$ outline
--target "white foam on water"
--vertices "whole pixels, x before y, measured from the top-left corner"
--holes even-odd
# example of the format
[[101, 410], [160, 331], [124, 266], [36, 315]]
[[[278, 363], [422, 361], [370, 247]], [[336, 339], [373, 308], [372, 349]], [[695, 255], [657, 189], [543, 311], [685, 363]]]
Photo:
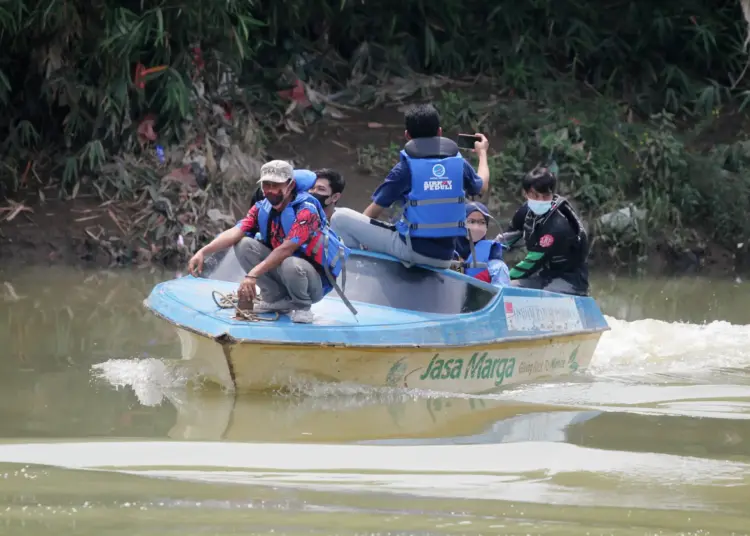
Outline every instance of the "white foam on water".
[[154, 358], [133, 358], [131, 359], [112, 359], [92, 366], [92, 374], [95, 379], [105, 381], [117, 389], [127, 387], [131, 388], [138, 399], [139, 403], [144, 406], [157, 406], [166, 400], [172, 400], [179, 397], [180, 392], [187, 388], [189, 383], [198, 381], [202, 378], [199, 373], [191, 369], [186, 362], [171, 360], [165, 360]]
[[715, 321], [704, 324], [693, 324], [646, 319], [629, 322], [610, 317], [605, 317], [612, 330], [603, 334], [588, 371], [593, 377], [611, 374], [632, 375], [661, 373], [676, 374], [705, 371], [713, 371], [725, 368], [742, 368], [750, 366], [750, 326], [733, 324], [723, 321]]
[[[605, 317], [612, 330], [603, 334], [590, 366], [583, 374], [551, 382], [513, 387], [494, 395], [468, 395], [425, 390], [366, 386], [362, 385], [299, 382], [286, 397], [316, 398], [349, 397], [354, 405], [366, 405], [370, 403], [396, 403], [416, 398], [466, 398], [523, 399], [525, 391], [533, 392], [535, 398], [539, 393], [556, 392], [556, 403], [581, 404], [582, 398], [599, 403], [605, 403], [623, 383], [659, 384], [659, 394], [647, 390], [649, 385], [643, 385], [640, 396], [644, 402], [664, 397], [664, 383], [693, 383], [692, 395], [700, 397], [695, 385], [708, 375], [714, 383], [717, 371], [750, 369], [750, 326], [736, 325], [720, 320], [704, 324], [673, 323], [650, 319], [629, 322], [610, 317]], [[191, 369], [186, 361], [147, 359], [114, 359], [92, 366], [94, 375], [116, 387], [131, 387], [143, 405], [158, 405], [165, 399], [172, 398], [189, 383], [200, 379], [200, 371]], [[233, 256], [225, 263], [230, 271], [237, 258]], [[560, 396], [565, 392], [572, 394], [568, 400]], [[747, 395], [747, 389], [740, 388], [741, 396]], [[628, 398], [638, 394], [631, 389]]]

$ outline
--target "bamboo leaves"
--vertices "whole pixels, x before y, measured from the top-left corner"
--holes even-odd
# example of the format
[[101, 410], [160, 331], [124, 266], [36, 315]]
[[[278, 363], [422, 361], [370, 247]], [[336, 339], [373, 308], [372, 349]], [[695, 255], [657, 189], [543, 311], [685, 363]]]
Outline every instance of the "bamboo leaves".
[[[476, 0], [417, 0], [376, 2], [337, 0], [273, 2], [269, 0], [183, 1], [176, 3], [159, 0], [113, 0], [90, 2], [79, 0], [5, 0], [0, 3], [0, 127], [12, 133], [0, 143], [0, 150], [17, 155], [41, 145], [61, 150], [57, 165], [71, 181], [75, 176], [66, 152], [76, 153], [75, 162], [98, 165], [98, 142], [106, 159], [119, 150], [135, 146], [135, 126], [148, 114], [155, 114], [161, 136], [180, 136], [184, 123], [195, 117], [195, 104], [213, 98], [229, 101], [252, 86], [269, 103], [279, 88], [279, 73], [291, 70], [297, 78], [326, 77], [326, 85], [347, 86], [385, 72], [402, 76], [410, 69], [448, 76], [485, 74], [515, 95], [541, 98], [547, 80], [569, 74], [597, 92], [616, 95], [645, 116], [665, 109], [676, 114], [707, 114], [734, 101], [743, 106], [750, 86], [743, 76], [750, 59], [744, 48], [749, 0], [721, 0], [711, 5], [702, 0], [669, 0], [656, 4], [642, 0], [563, 0], [557, 3], [543, 0], [480, 2]], [[203, 52], [199, 62], [193, 58], [196, 46]]]

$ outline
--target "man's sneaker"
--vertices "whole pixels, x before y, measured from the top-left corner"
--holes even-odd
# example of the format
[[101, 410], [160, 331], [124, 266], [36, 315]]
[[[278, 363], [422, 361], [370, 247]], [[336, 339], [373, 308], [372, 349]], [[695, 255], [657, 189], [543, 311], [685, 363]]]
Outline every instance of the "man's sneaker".
[[308, 324], [313, 323], [314, 315], [310, 309], [296, 309], [289, 312], [290, 319], [295, 323], [303, 323]]
[[252, 313], [276, 313], [283, 314], [287, 313], [292, 310], [290, 303], [286, 301], [281, 301], [270, 303], [260, 300], [254, 302], [253, 309]]

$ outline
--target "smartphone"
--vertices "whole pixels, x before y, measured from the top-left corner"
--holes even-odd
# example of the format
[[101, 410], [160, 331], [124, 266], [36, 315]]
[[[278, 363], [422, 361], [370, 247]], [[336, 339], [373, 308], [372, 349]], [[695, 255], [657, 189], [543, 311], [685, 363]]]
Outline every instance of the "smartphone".
[[460, 149], [474, 149], [474, 142], [479, 142], [482, 140], [479, 136], [467, 134], [458, 134], [457, 144]]

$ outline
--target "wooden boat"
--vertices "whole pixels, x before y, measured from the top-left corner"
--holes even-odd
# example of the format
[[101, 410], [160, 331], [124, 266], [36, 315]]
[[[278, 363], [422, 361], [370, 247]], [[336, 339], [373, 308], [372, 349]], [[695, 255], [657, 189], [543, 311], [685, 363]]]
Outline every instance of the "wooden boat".
[[317, 382], [342, 382], [362, 385], [416, 388], [447, 392], [480, 393], [542, 378], [562, 376], [587, 368], [602, 333], [610, 328], [594, 299], [512, 287], [499, 288], [451, 270], [442, 270], [424, 266], [405, 267], [399, 260], [383, 254], [354, 250], [347, 262], [345, 294], [358, 310], [356, 318], [334, 291], [312, 307], [315, 318], [312, 324], [294, 324], [285, 314], [273, 322], [270, 315], [257, 315], [269, 321], [236, 320], [234, 310], [217, 306], [215, 290], [225, 296], [237, 290], [237, 282], [187, 276], [157, 284], [144, 303], [151, 311], [176, 326], [182, 345], [183, 359], [195, 361], [204, 376], [230, 390], [253, 391], [286, 389]]

